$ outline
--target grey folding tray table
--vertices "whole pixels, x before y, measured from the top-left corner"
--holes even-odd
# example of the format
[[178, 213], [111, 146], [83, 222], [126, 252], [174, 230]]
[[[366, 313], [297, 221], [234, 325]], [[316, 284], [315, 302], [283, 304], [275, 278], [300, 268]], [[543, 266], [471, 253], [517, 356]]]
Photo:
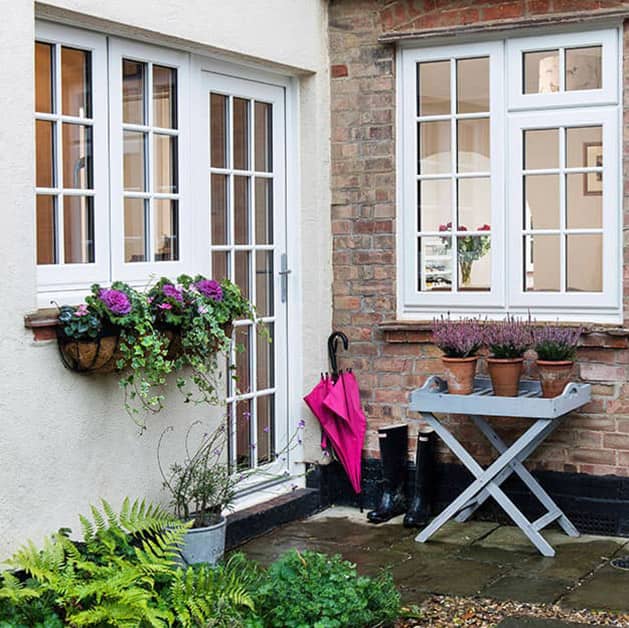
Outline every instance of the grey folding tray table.
[[[539, 531], [556, 521], [567, 535], [576, 537], [580, 534], [572, 523], [522, 463], [559, 425], [567, 414], [589, 402], [591, 398], [590, 384], [568, 383], [561, 395], [550, 399], [541, 398], [541, 385], [535, 381], [521, 381], [517, 397], [495, 397], [488, 377], [475, 377], [473, 394], [467, 395], [450, 395], [447, 390], [447, 382], [436, 376], [431, 376], [422, 387], [411, 392], [410, 411], [422, 414], [420, 420], [430, 425], [476, 479], [416, 537], [416, 541], [425, 542], [453, 516], [459, 522], [466, 521], [491, 495], [544, 556], [555, 556], [555, 551]], [[498, 452], [498, 458], [484, 469], [444, 425], [435, 413], [467, 415]], [[547, 513], [531, 523], [499, 486], [515, 472], [546, 509]], [[527, 418], [533, 424], [509, 447], [492, 428], [486, 418], [493, 416]]]

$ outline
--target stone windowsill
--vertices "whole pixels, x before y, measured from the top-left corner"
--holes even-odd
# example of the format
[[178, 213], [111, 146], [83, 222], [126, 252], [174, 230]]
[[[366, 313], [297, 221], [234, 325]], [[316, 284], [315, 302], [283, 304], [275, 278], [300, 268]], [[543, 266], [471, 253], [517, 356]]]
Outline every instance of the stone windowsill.
[[[432, 344], [432, 335], [431, 328], [433, 324], [429, 321], [404, 321], [393, 320], [380, 323], [378, 327], [383, 333], [385, 343]], [[629, 328], [611, 325], [585, 325], [579, 346], [614, 349], [629, 349]]]

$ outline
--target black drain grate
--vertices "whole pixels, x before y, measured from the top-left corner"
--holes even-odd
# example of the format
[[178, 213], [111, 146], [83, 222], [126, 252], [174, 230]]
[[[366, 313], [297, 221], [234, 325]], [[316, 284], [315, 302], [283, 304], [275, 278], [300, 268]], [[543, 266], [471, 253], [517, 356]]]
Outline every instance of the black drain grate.
[[610, 563], [614, 568], [624, 570], [629, 570], [629, 556], [623, 556], [612, 560]]

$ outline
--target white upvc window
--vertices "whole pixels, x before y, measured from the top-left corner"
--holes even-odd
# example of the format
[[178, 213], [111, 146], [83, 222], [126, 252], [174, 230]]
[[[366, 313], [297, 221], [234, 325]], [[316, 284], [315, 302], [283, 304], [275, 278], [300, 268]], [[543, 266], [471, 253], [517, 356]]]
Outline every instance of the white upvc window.
[[36, 23], [35, 64], [36, 192], [36, 227], [39, 305], [46, 306], [51, 301], [78, 301], [93, 282], [108, 283], [116, 279], [144, 285], [151, 275], [173, 275], [197, 270], [191, 257], [194, 250], [194, 218], [184, 214], [190, 210], [190, 121], [189, 54], [45, 22]]
[[455, 315], [529, 313], [541, 320], [583, 320], [613, 322], [621, 321], [620, 300], [620, 170], [617, 29], [582, 34], [539, 37], [401, 51], [399, 131], [398, 310], [400, 318], [428, 318], [448, 311]]

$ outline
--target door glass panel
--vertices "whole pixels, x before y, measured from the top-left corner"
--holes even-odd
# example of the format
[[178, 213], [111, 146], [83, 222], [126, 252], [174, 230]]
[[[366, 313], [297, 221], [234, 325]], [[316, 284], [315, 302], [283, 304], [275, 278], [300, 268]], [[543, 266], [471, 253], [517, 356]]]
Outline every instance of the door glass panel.
[[258, 317], [273, 316], [273, 304], [274, 300], [273, 287], [273, 251], [262, 251], [258, 250], [255, 254], [256, 282], [256, 312]]
[[273, 187], [273, 180], [265, 178], [255, 178], [255, 212], [256, 244], [273, 244], [273, 205], [272, 201]]
[[251, 454], [255, 446], [252, 442], [251, 435], [251, 399], [239, 400], [235, 405], [236, 411], [236, 460], [238, 467], [247, 467], [251, 466]]
[[419, 270], [418, 281], [418, 291], [451, 291], [453, 278], [452, 269], [452, 253], [451, 249], [452, 237], [424, 237], [418, 238], [418, 266]]
[[594, 47], [572, 48], [565, 49], [565, 89], [570, 91], [575, 90], [601, 89], [602, 85], [602, 46], [592, 46]]
[[580, 127], [566, 128], [566, 164], [568, 168], [589, 167], [602, 167], [602, 126], [590, 126], [588, 127]]
[[36, 112], [45, 113], [53, 113], [53, 53], [54, 49], [51, 44], [37, 42], [35, 46], [35, 108]]
[[560, 190], [558, 173], [548, 175], [529, 175], [524, 177], [524, 229], [560, 229]]
[[427, 179], [418, 182], [418, 199], [419, 203], [418, 220], [418, 231], [438, 231], [442, 225], [445, 225], [452, 220], [452, 183], [451, 179]]
[[36, 198], [36, 218], [37, 240], [37, 265], [54, 264], [57, 262], [56, 241], [56, 213], [55, 209], [56, 203], [56, 198], [52, 196], [46, 196], [38, 195]]
[[173, 261], [179, 259], [178, 208], [178, 201], [169, 199], [154, 199], [155, 229], [155, 261]]
[[425, 122], [419, 123], [419, 172], [422, 174], [449, 173], [452, 169], [451, 156], [451, 144], [450, 133], [451, 125], [449, 120], [441, 121]]
[[211, 127], [210, 136], [210, 158], [212, 167], [223, 168], [227, 168], [227, 139], [228, 135], [227, 124], [227, 117], [228, 97], [218, 94], [211, 93], [210, 98], [210, 123]]
[[145, 183], [146, 145], [146, 133], [131, 131], [124, 131], [123, 138], [124, 144], [123, 148], [124, 152], [123, 164], [124, 180], [124, 189], [127, 191], [145, 191], [146, 187]]
[[551, 169], [559, 167], [559, 133], [557, 129], [524, 130], [524, 168], [528, 170], [541, 169]]
[[528, 52], [523, 54], [523, 58], [524, 70], [523, 74], [524, 80], [523, 90], [525, 94], [544, 93], [558, 92], [560, 87], [559, 82], [559, 50], [542, 51]]
[[82, 189], [89, 189], [93, 188], [92, 179], [92, 127], [73, 124], [63, 123], [62, 130], [63, 188]]
[[566, 174], [566, 210], [567, 216], [566, 225], [569, 229], [578, 228], [602, 228], [602, 194], [603, 172]]
[[255, 139], [254, 143], [255, 149], [255, 170], [259, 172], [271, 172], [273, 168], [272, 161], [272, 105], [266, 103], [255, 101]]
[[524, 287], [525, 291], [556, 292], [560, 290], [561, 280], [561, 266], [560, 235], [536, 235], [524, 237]]
[[489, 291], [491, 282], [491, 258], [490, 253], [491, 239], [489, 235], [463, 236], [457, 238], [458, 287], [459, 291]]
[[257, 347], [257, 390], [263, 390], [275, 387], [274, 374], [274, 348], [273, 339], [274, 325], [270, 323], [266, 325], [269, 335], [269, 341], [262, 335], [258, 334], [256, 339]]
[[214, 251], [212, 254], [212, 276], [215, 280], [219, 281], [223, 279], [229, 279], [230, 275], [229, 254], [228, 252], [220, 251]]
[[239, 170], [247, 170], [249, 167], [249, 116], [249, 101], [239, 98], [233, 98], [233, 168]]
[[153, 126], [163, 128], [177, 128], [177, 123], [176, 80], [176, 71], [171, 68], [155, 65], [153, 65]]
[[90, 52], [66, 47], [61, 48], [61, 89], [62, 111], [64, 115], [83, 117], [91, 117], [91, 105], [90, 98], [91, 90], [90, 83], [91, 79], [90, 72], [91, 65]]
[[258, 464], [260, 464], [271, 461], [274, 454], [274, 442], [275, 438], [274, 433], [274, 394], [258, 397], [257, 402], [257, 446]]
[[423, 116], [443, 114], [449, 114], [451, 111], [450, 94], [450, 61], [439, 61], [437, 62], [427, 62], [418, 64], [418, 85], [419, 89], [418, 110], [418, 115]]
[[458, 212], [457, 221], [459, 229], [465, 227], [470, 230], [478, 230], [484, 228], [490, 227], [491, 221], [491, 192], [490, 179], [487, 177], [460, 178], [457, 183], [458, 191]]
[[234, 253], [235, 259], [235, 281], [240, 288], [244, 297], [248, 299], [250, 298], [250, 255], [249, 251], [237, 251]]
[[36, 187], [55, 187], [54, 148], [54, 123], [42, 120], [36, 120]]
[[125, 198], [124, 203], [124, 225], [125, 235], [124, 240], [125, 254], [125, 262], [129, 263], [134, 262], [143, 262], [148, 260], [146, 233], [148, 232], [147, 217], [147, 200], [136, 198]]
[[252, 349], [251, 344], [252, 329], [250, 325], [245, 325], [235, 327], [235, 342], [239, 348], [236, 352], [236, 369], [235, 374], [236, 378], [235, 383], [239, 394], [247, 394], [252, 391], [251, 372], [251, 353]]
[[65, 196], [63, 200], [64, 234], [65, 263], [94, 263], [94, 231], [93, 198], [84, 196]]
[[177, 173], [178, 175], [177, 152], [177, 138], [172, 136], [158, 134], [154, 134], [154, 153], [153, 157], [154, 161], [154, 191], [158, 193], [176, 193], [178, 190]]
[[229, 235], [228, 204], [227, 202], [228, 196], [228, 176], [220, 174], [211, 174], [211, 242], [215, 245], [224, 245], [228, 243]]
[[489, 118], [481, 118], [483, 119], [461, 120], [457, 120], [457, 136], [458, 152], [457, 156], [458, 172], [489, 172], [490, 168], [489, 158], [490, 156], [490, 141]]
[[249, 244], [250, 234], [249, 189], [249, 177], [233, 176], [234, 186], [234, 217], [235, 239], [235, 244]]
[[457, 113], [489, 112], [489, 58], [483, 57], [484, 58], [466, 59], [457, 60]]
[[146, 124], [145, 107], [146, 99], [145, 92], [146, 78], [146, 64], [130, 60], [124, 59], [122, 63], [123, 85], [123, 122], [131, 124]]
[[568, 292], [601, 292], [603, 288], [602, 269], [602, 234], [576, 234], [567, 236], [567, 271], [566, 275]]

